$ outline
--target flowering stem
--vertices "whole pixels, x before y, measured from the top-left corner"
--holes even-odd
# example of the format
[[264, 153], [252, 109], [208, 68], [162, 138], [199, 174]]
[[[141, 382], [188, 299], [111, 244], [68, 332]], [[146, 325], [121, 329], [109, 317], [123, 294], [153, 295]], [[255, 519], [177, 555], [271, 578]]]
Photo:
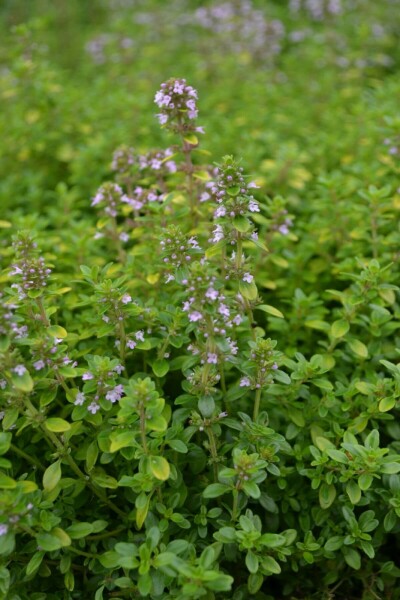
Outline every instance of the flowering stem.
[[143, 403], [141, 403], [140, 408], [140, 428], [142, 447], [146, 455], [147, 453], [148, 455], [148, 449], [146, 436], [145, 425], [146, 418]]
[[254, 319], [253, 312], [249, 303], [246, 298], [246, 309], [249, 320], [251, 335], [254, 342], [256, 341], [256, 332], [252, 325], [254, 321]]
[[126, 253], [122, 246], [122, 244], [118, 233], [117, 224], [115, 217], [111, 218], [112, 231], [111, 235], [115, 242], [117, 247], [119, 261], [124, 264], [126, 260]]
[[261, 388], [257, 388], [256, 390], [255, 397], [254, 408], [253, 415], [253, 419], [254, 421], [257, 420], [259, 413], [261, 396], [261, 392], [262, 392]]
[[239, 271], [241, 267], [242, 251], [242, 239], [241, 234], [239, 231], [237, 234], [237, 243], [236, 262], [236, 269]]
[[32, 417], [39, 421], [39, 425], [44, 435], [58, 451], [61, 457], [67, 461], [70, 467], [74, 472], [99, 498], [103, 503], [107, 505], [115, 512], [124, 519], [126, 518], [126, 514], [104, 495], [102, 491], [98, 490], [91, 482], [88, 477], [83, 473], [68, 451], [68, 450], [55, 434], [47, 429], [42, 420], [43, 416], [37, 410], [32, 403], [29, 398], [25, 397], [24, 400], [27, 407]]
[[120, 345], [119, 343], [120, 357], [121, 363], [124, 367], [125, 370], [125, 363], [126, 341], [126, 337], [125, 330], [123, 322], [119, 322], [118, 326], [119, 332], [119, 337]]
[[213, 466], [214, 480], [217, 481], [218, 477], [218, 468], [217, 463], [218, 459], [218, 455], [214, 433], [211, 426], [207, 426], [206, 429], [209, 441], [209, 446], [212, 459]]
[[239, 490], [240, 482], [238, 481], [233, 491], [233, 499], [232, 512], [232, 516], [231, 514], [232, 521], [236, 521], [237, 517], [238, 508]]
[[36, 298], [36, 302], [39, 309], [40, 315], [41, 315], [41, 319], [46, 327], [50, 327], [50, 323], [47, 317], [44, 307], [43, 302], [41, 297], [37, 297], [39, 298]]

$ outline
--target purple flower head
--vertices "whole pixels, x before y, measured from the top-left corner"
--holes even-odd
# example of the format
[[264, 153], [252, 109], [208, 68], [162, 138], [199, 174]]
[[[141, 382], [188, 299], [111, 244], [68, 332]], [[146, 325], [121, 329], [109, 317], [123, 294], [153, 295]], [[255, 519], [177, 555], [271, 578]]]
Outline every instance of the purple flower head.
[[114, 389], [110, 390], [106, 393], [106, 399], [113, 403], [120, 400], [124, 392], [123, 387], [122, 385], [117, 385]]
[[242, 278], [244, 282], [249, 283], [249, 284], [253, 281], [254, 277], [250, 273], [246, 272], [243, 276]]
[[13, 371], [19, 376], [23, 376], [27, 371], [26, 367], [24, 365], [20, 364], [13, 369]]
[[33, 365], [35, 369], [36, 370], [40, 370], [44, 368], [45, 368], [45, 362], [43, 360], [39, 360], [35, 362], [34, 361]]
[[122, 201], [123, 196], [123, 192], [120, 186], [112, 182], [106, 182], [101, 186], [93, 199], [92, 198], [91, 206], [95, 206], [100, 205], [106, 215], [116, 218], [118, 214], [118, 210]]
[[202, 319], [203, 318], [202, 314], [198, 311], [194, 311], [188, 314], [190, 322], [196, 322]]
[[218, 357], [216, 353], [208, 353], [207, 356], [207, 363], [212, 364], [217, 364], [218, 362]]
[[0, 536], [3, 536], [7, 534], [8, 530], [8, 526], [5, 524], [0, 524]]
[[82, 376], [82, 378], [84, 381], [93, 379], [94, 378], [93, 374], [89, 371], [87, 372], [85, 372]]
[[197, 91], [192, 87], [187, 84], [185, 79], [171, 79], [162, 84], [160, 90], [156, 91], [154, 101], [160, 110], [157, 116], [161, 125], [170, 124], [176, 124], [177, 129], [181, 127], [184, 121], [187, 129], [188, 125], [190, 130], [196, 130], [189, 122], [197, 118], [198, 112], [196, 104], [197, 96]]
[[247, 377], [242, 377], [239, 384], [240, 387], [250, 387], [251, 383], [249, 378]]
[[83, 404], [85, 400], [85, 397], [84, 393], [79, 391], [76, 396], [74, 403], [74, 404], [79, 406]]
[[92, 413], [93, 415], [97, 413], [100, 409], [100, 405], [93, 401], [88, 407], [88, 411]]

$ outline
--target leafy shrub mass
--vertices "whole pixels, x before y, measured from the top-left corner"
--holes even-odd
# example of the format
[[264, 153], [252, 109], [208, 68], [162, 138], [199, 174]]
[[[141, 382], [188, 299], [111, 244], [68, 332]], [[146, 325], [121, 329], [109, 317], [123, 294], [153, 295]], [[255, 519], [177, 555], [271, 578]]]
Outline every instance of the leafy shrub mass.
[[222, 2], [99, 0], [88, 3], [60, 1], [4, 4], [0, 78], [2, 138], [0, 248], [0, 600], [151, 599], [368, 600], [399, 599], [400, 466], [399, 255], [400, 166], [398, 1], [354, 0], [226, 1]]

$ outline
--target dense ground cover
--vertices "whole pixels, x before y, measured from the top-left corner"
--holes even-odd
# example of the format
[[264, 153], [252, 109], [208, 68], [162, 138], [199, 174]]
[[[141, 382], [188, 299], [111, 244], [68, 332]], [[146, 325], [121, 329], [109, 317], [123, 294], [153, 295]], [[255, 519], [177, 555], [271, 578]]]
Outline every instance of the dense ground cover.
[[400, 471], [398, 291], [400, 234], [399, 1], [319, 0], [202, 2], [178, 0], [168, 3], [147, 0], [17, 1], [1, 5], [0, 84], [1, 100], [0, 233], [0, 598], [41, 600], [94, 598], [263, 599], [397, 599], [399, 592]]

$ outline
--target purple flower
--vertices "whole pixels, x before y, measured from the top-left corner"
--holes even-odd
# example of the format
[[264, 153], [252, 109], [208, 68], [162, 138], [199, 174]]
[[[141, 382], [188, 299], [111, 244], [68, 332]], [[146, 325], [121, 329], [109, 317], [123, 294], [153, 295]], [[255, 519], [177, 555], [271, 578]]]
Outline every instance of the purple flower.
[[246, 272], [243, 276], [243, 281], [250, 284], [253, 280], [254, 278], [250, 273]]
[[160, 90], [156, 92], [154, 101], [160, 109], [160, 113], [156, 115], [161, 125], [163, 125], [170, 121], [176, 121], [178, 127], [181, 126], [181, 120], [186, 121], [186, 127], [189, 126], [189, 130], [193, 131], [196, 129], [188, 123], [187, 119], [191, 120], [197, 118], [198, 111], [196, 106], [197, 92], [191, 86], [187, 85], [185, 79], [172, 79], [162, 84]]
[[100, 410], [100, 405], [93, 401], [88, 407], [88, 411], [92, 413], [93, 415], [97, 413], [98, 410]]
[[119, 374], [121, 374], [122, 373], [124, 369], [122, 365], [117, 365], [112, 369]]
[[113, 403], [120, 400], [124, 392], [123, 387], [122, 385], [117, 385], [114, 389], [110, 390], [106, 393], [106, 399]]
[[196, 322], [202, 319], [203, 318], [201, 313], [198, 311], [194, 311], [188, 314], [190, 322]]
[[143, 342], [145, 341], [144, 336], [144, 332], [143, 330], [139, 330], [139, 331], [135, 333], [135, 337], [137, 341]]
[[248, 208], [250, 212], [260, 212], [260, 209], [258, 203], [254, 200], [250, 200]]
[[242, 318], [240, 314], [237, 314], [232, 320], [233, 323], [238, 326], [241, 324], [242, 320]]
[[240, 387], [249, 387], [251, 384], [250, 379], [247, 377], [242, 377], [239, 384]]
[[205, 294], [205, 297], [212, 301], [214, 301], [218, 298], [219, 294], [219, 292], [211, 287], [209, 288], [208, 288]]
[[277, 363], [275, 362], [272, 366], [271, 368], [274, 370], [277, 370], [279, 368]]
[[39, 360], [32, 364], [34, 365], [35, 370], [40, 370], [44, 368], [45, 368], [45, 362], [43, 360]]
[[85, 396], [83, 392], [78, 391], [78, 392], [75, 399], [74, 404], [77, 405], [81, 405], [83, 404], [85, 400]]
[[93, 379], [94, 378], [93, 374], [89, 371], [87, 372], [85, 372], [82, 376], [82, 378], [84, 381]]
[[131, 296], [128, 294], [126, 293], [122, 296], [121, 301], [123, 304], [127, 304], [131, 302], [132, 300]]
[[0, 524], [0, 536], [6, 535], [8, 531], [8, 526], [5, 524]]
[[23, 376], [27, 371], [26, 367], [24, 365], [20, 364], [13, 369], [13, 371], [19, 376]]
[[128, 338], [126, 342], [126, 346], [130, 349], [132, 350], [136, 347], [137, 343], [133, 340]]
[[212, 364], [217, 364], [218, 362], [218, 357], [216, 353], [208, 353], [207, 356], [207, 363]]
[[230, 316], [230, 311], [228, 307], [223, 303], [221, 303], [218, 308], [218, 312], [223, 316], [228, 317]]
[[224, 206], [220, 206], [215, 210], [214, 214], [214, 218], [220, 218], [225, 216], [226, 214], [226, 210]]

